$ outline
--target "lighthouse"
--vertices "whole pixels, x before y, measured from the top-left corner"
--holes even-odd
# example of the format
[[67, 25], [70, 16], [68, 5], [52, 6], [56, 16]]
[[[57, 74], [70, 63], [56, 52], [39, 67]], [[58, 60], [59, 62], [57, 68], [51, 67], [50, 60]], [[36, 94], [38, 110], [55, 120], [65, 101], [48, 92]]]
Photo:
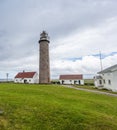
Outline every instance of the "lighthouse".
[[39, 47], [39, 83], [43, 83], [41, 84], [46, 83], [44, 84], [50, 83], [50, 71], [49, 56], [49, 42], [50, 44], [48, 33], [47, 35], [46, 31], [44, 31], [40, 34]]

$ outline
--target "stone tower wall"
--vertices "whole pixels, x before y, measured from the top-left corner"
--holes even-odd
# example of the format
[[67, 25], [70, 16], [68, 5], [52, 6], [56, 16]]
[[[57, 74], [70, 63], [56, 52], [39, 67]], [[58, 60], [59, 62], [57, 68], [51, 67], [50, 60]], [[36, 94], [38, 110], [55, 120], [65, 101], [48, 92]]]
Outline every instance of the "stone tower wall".
[[50, 83], [50, 71], [49, 56], [49, 41], [47, 40], [41, 40], [39, 41], [40, 45], [40, 52], [39, 67], [39, 83]]

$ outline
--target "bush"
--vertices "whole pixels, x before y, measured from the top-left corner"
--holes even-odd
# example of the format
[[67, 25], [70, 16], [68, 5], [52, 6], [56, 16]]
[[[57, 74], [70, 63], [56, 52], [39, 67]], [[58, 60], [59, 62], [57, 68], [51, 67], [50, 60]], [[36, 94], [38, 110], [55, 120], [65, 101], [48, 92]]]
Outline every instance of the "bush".
[[60, 84], [60, 81], [51, 81], [52, 84]]
[[84, 85], [90, 86], [94, 86], [94, 83], [84, 83]]

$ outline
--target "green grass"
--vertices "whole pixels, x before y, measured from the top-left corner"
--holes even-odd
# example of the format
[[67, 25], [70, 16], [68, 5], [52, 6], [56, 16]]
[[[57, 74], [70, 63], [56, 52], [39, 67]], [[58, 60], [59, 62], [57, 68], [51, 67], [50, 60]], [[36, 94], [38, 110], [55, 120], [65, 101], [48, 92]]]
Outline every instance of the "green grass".
[[84, 83], [92, 83], [93, 84], [94, 83], [94, 79], [84, 79]]
[[105, 95], [94, 94], [94, 93], [75, 90], [71, 88], [67, 88], [55, 85], [40, 85], [18, 84], [0, 84], [0, 110], [4, 111], [4, 113], [0, 115], [0, 130], [116, 130], [117, 128], [117, 98]]
[[94, 86], [94, 79], [84, 79], [84, 85], [90, 86]]

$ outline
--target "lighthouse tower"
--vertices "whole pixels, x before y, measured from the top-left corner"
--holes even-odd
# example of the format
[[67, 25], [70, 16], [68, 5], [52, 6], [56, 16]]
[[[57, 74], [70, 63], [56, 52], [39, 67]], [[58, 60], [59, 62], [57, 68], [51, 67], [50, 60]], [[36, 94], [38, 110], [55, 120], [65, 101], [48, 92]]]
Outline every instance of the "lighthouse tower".
[[39, 61], [39, 83], [50, 83], [50, 72], [49, 57], [49, 41], [50, 43], [48, 35], [44, 30], [40, 35], [40, 38], [39, 43], [40, 47], [39, 50], [40, 48]]

